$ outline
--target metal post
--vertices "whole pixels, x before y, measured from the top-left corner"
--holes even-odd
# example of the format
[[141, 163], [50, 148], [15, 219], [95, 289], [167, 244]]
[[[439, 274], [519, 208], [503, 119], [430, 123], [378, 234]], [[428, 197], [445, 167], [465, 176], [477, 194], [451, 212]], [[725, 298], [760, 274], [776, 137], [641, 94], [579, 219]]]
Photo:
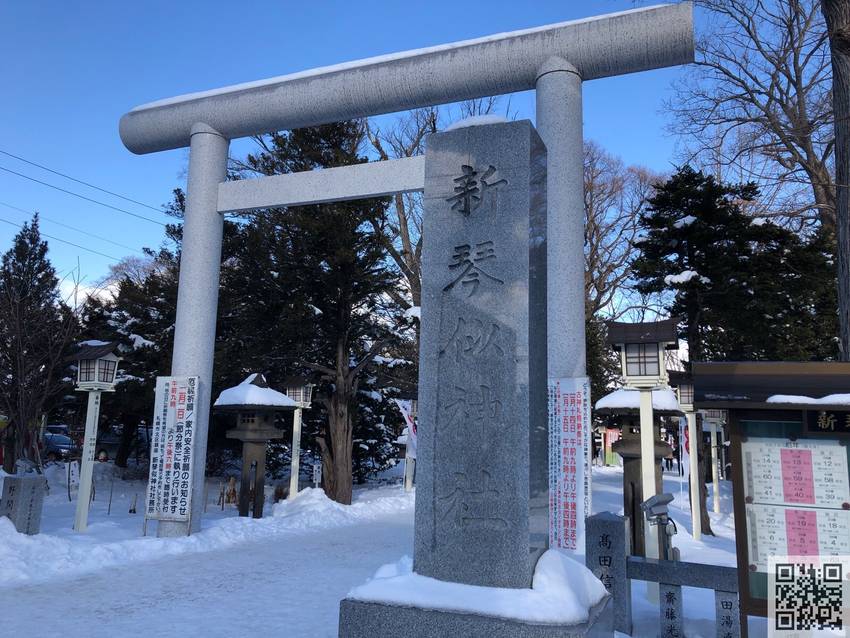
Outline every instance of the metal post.
[[539, 69], [536, 84], [536, 124], [538, 132], [547, 148], [547, 187], [548, 217], [547, 221], [548, 353], [548, 379], [585, 377], [585, 334], [584, 189], [582, 111], [582, 79], [574, 66], [561, 58], [552, 57]]
[[[642, 494], [643, 502], [656, 494], [656, 468], [652, 397], [652, 390], [641, 388], [640, 393], [640, 433]], [[658, 526], [650, 524], [648, 520], [644, 520], [644, 535], [645, 557], [659, 559]], [[658, 583], [647, 582], [647, 595], [650, 602], [658, 603]]]
[[291, 466], [290, 483], [288, 499], [292, 499], [298, 494], [299, 484], [300, 447], [302, 416], [302, 408], [298, 407], [294, 413], [291, 458]]
[[701, 539], [701, 511], [703, 504], [700, 499], [699, 479], [700, 481], [697, 451], [698, 450], [697, 443], [696, 414], [692, 411], [686, 413], [689, 443], [689, 475], [692, 525], [692, 537], [696, 540]]
[[80, 473], [78, 495], [74, 526], [74, 530], [78, 532], [85, 532], [87, 528], [87, 521], [92, 489], [92, 478], [96, 444], [101, 394], [101, 390], [90, 390], [88, 394], [88, 399], [85, 430]]
[[716, 513], [720, 513], [719, 478], [718, 470], [719, 470], [718, 444], [717, 439], [717, 428], [714, 419], [709, 420], [710, 434], [710, 442], [712, 458], [713, 510]]
[[212, 372], [218, 296], [223, 217], [217, 211], [218, 184], [225, 180], [229, 141], [205, 124], [195, 124], [192, 129], [190, 148], [186, 208], [184, 222], [172, 367], [172, 376], [198, 375], [200, 379], [197, 391], [194, 451], [195, 459], [192, 480], [191, 523], [160, 521], [157, 531], [157, 536], [181, 536], [199, 530], [202, 516], [207, 440], [210, 413]]

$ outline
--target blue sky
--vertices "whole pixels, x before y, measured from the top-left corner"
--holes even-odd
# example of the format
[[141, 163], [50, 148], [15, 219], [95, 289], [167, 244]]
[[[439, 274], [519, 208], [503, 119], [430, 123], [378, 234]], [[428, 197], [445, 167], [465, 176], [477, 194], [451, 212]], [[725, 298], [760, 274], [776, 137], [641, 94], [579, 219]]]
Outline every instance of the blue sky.
[[[119, 116], [136, 105], [161, 98], [372, 56], [632, 8], [635, 2], [614, 0], [506, 2], [498, 1], [467, 3], [444, 0], [424, 2], [315, 0], [311, 2], [267, 1], [244, 3], [209, 1], [90, 2], [70, 3], [53, 0], [45, 2], [0, 2], [0, 149], [158, 208], [170, 199], [171, 189], [184, 184], [188, 153], [184, 149], [136, 157], [122, 146], [117, 131]], [[105, 274], [110, 262], [144, 246], [157, 247], [163, 240], [162, 226], [84, 201], [0, 170], [0, 250], [6, 251], [17, 229], [6, 222], [21, 223], [29, 216], [4, 204], [44, 214], [43, 232], [109, 255], [101, 256], [49, 239], [51, 259], [61, 275], [78, 267], [86, 284]], [[585, 83], [584, 134], [627, 161], [663, 171], [671, 168], [676, 140], [666, 135], [662, 103], [680, 69], [667, 69]], [[0, 166], [165, 223], [167, 218], [153, 210], [95, 191], [0, 153]], [[533, 94], [514, 95], [510, 104], [520, 117], [534, 118]], [[114, 242], [86, 236], [48, 220], [70, 225]], [[245, 142], [231, 146], [231, 154], [245, 153]]]

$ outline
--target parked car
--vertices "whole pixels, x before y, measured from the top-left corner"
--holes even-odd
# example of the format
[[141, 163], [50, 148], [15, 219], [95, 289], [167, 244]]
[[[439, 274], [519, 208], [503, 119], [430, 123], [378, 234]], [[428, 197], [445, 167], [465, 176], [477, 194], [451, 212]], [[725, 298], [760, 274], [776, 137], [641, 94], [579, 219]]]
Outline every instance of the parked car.
[[[102, 461], [107, 461], [116, 457], [121, 441], [121, 433], [111, 428], [100, 434], [97, 439], [95, 451], [95, 458]], [[147, 457], [149, 450], [149, 443], [147, 430], [140, 426], [130, 444], [130, 455], [136, 455], [138, 451], [141, 456]]]
[[79, 449], [73, 442], [71, 438], [64, 434], [45, 432], [43, 439], [44, 443], [43, 458], [49, 461], [57, 461], [59, 460], [66, 461], [78, 455]]

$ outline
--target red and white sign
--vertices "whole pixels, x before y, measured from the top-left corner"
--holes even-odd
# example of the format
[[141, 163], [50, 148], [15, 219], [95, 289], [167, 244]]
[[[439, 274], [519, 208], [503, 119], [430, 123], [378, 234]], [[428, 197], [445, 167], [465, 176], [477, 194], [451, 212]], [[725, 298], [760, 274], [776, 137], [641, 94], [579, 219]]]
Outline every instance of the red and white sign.
[[550, 547], [566, 549], [584, 555], [584, 541], [585, 519], [591, 512], [591, 475], [590, 471], [591, 449], [590, 387], [588, 378], [565, 378], [549, 380], [548, 414], [549, 418], [549, 541]]
[[150, 473], [145, 508], [146, 519], [174, 521], [190, 521], [196, 411], [196, 401], [199, 377], [157, 377], [150, 457]]

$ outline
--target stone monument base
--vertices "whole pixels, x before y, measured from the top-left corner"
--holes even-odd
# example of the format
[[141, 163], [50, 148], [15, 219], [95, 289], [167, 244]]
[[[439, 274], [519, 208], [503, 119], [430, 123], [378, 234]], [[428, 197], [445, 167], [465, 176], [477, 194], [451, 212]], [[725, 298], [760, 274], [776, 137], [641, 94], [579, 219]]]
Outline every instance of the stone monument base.
[[589, 620], [582, 624], [568, 625], [538, 624], [461, 612], [428, 609], [384, 603], [362, 601], [348, 598], [340, 602], [339, 638], [395, 638], [399, 636], [409, 636], [413, 638], [601, 638], [613, 638], [613, 618], [611, 598], [607, 597], [589, 610]]

